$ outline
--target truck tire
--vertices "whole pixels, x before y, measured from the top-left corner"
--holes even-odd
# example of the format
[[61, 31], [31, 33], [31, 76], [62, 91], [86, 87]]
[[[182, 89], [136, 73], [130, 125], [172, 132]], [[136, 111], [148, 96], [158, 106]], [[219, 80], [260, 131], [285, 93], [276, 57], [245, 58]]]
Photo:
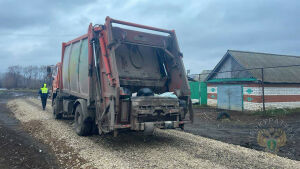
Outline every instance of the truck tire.
[[59, 113], [57, 101], [57, 99], [54, 99], [52, 104], [53, 114], [54, 118], [57, 119], [62, 119], [63, 116], [62, 113]]
[[230, 119], [230, 114], [229, 114], [226, 112], [220, 112], [217, 117], [217, 120], [228, 119]]
[[75, 115], [75, 119], [74, 117], [75, 123], [75, 132], [80, 136], [86, 136], [90, 134], [91, 134], [92, 127], [92, 123], [90, 122], [86, 116], [86, 112], [83, 111], [82, 108], [81, 104], [79, 104], [76, 106]]

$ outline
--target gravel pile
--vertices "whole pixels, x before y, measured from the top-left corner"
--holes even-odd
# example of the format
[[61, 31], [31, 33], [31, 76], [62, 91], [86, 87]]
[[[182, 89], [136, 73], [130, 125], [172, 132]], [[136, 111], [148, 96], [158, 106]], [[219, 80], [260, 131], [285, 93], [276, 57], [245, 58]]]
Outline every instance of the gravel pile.
[[71, 120], [53, 120], [51, 112], [51, 106], [48, 104], [46, 111], [41, 111], [40, 101], [36, 99], [27, 99], [25, 100], [13, 100], [8, 103], [10, 108], [28, 131], [43, 142], [50, 145], [61, 163], [62, 167], [81, 168], [162, 168], [300, 168], [300, 162], [291, 160], [267, 153], [245, 148], [198, 136], [176, 130], [156, 130], [153, 136], [146, 137], [141, 134], [133, 132], [121, 133], [115, 138], [110, 135], [83, 137], [77, 136], [73, 130], [73, 125]]

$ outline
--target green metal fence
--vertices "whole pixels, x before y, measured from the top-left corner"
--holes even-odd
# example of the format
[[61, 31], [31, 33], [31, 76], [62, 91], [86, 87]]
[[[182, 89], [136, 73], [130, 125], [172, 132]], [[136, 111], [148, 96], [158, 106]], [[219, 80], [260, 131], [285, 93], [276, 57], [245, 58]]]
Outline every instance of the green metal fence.
[[191, 91], [191, 99], [198, 99], [200, 104], [202, 105], [206, 105], [207, 103], [207, 86], [205, 82], [189, 82], [190, 87]]
[[201, 105], [207, 105], [207, 84], [204, 82], [200, 82], [200, 94], [201, 98], [200, 101]]

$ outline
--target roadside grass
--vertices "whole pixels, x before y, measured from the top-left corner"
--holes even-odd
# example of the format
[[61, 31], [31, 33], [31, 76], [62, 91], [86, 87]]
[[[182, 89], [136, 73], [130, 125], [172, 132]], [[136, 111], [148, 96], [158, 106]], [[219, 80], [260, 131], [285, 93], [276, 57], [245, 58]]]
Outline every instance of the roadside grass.
[[[300, 113], [300, 108], [274, 108], [270, 109], [267, 109], [265, 112], [261, 110], [255, 111], [244, 111], [239, 113], [246, 114], [247, 114], [251, 116], [264, 116], [268, 117], [283, 116], [290, 115], [298, 113]], [[194, 106], [193, 104], [193, 108], [198, 109], [202, 109], [200, 108], [207, 109], [214, 109], [219, 112], [223, 112], [222, 111], [230, 113], [233, 112], [240, 112], [238, 111], [226, 110], [220, 109], [206, 105], [195, 104]]]
[[3, 95], [10, 95], [12, 93], [34, 93], [32, 94], [36, 93], [36, 94], [38, 93], [38, 89], [8, 89], [4, 90], [0, 90], [0, 94]]
[[282, 116], [289, 115], [297, 113], [300, 113], [300, 108], [292, 108], [294, 109], [288, 108], [280, 108], [276, 109], [269, 109], [264, 112], [265, 111], [255, 111], [250, 114], [256, 115], [271, 116]]
[[38, 89], [29, 89], [23, 88], [25, 89], [14, 89], [2, 90], [4, 91], [17, 92], [38, 92]]

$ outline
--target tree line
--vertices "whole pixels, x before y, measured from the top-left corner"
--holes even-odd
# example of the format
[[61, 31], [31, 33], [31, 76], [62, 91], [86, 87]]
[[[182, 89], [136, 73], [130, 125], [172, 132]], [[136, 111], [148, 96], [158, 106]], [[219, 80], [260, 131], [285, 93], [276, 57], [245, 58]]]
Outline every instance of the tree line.
[[42, 66], [24, 66], [14, 65], [16, 66], [11, 66], [7, 68], [7, 71], [0, 76], [0, 88], [14, 89], [16, 88], [37, 89], [41, 87], [43, 83], [47, 82], [48, 84], [50, 83], [47, 77], [49, 77], [49, 72], [47, 72], [47, 67], [49, 67], [44, 65]]

